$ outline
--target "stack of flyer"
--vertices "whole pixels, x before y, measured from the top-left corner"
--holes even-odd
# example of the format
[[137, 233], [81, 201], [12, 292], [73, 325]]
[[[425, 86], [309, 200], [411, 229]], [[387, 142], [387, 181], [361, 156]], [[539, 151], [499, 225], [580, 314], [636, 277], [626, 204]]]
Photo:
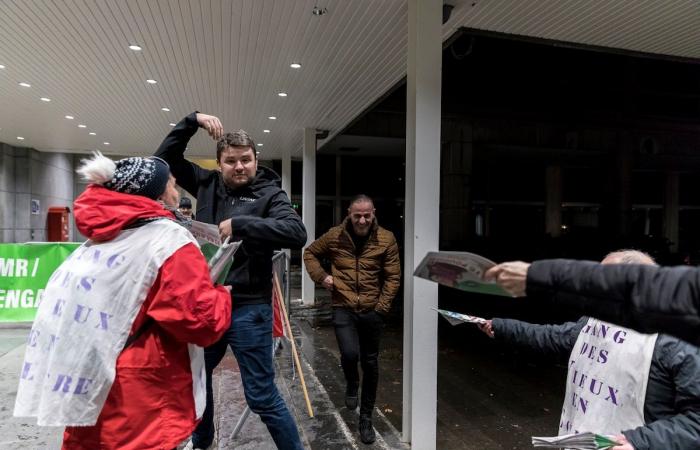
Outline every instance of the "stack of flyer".
[[229, 242], [229, 237], [223, 242], [220, 237], [218, 227], [214, 225], [196, 221], [191, 221], [189, 229], [200, 245], [200, 249], [208, 261], [208, 263], [212, 280], [221, 284], [225, 283], [226, 276], [233, 262], [233, 256], [240, 246], [243, 241]]
[[564, 435], [553, 437], [532, 437], [532, 443], [534, 447], [547, 448], [554, 448], [574, 450], [606, 450], [616, 446], [621, 445], [613, 440], [609, 437], [589, 432], [584, 433]]

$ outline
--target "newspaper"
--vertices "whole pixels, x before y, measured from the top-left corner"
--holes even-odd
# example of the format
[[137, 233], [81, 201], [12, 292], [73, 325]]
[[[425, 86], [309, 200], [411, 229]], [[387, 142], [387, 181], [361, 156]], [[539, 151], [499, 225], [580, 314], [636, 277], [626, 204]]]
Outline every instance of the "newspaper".
[[483, 278], [484, 273], [497, 263], [476, 254], [465, 252], [453, 252], [444, 251], [440, 252], [428, 252], [415, 271], [413, 275], [450, 287], [466, 291], [494, 295], [511, 296], [494, 282], [486, 282]]
[[483, 318], [475, 316], [468, 315], [446, 310], [440, 309], [434, 309], [439, 313], [452, 325], [458, 325], [463, 323], [486, 324], [487, 320]]
[[193, 220], [189, 229], [193, 236], [201, 243], [204, 241], [219, 247], [223, 244], [219, 232], [218, 226]]
[[233, 261], [233, 256], [240, 246], [243, 241], [230, 242], [230, 238], [222, 241], [219, 233], [218, 226], [196, 221], [192, 221], [189, 229], [200, 245], [201, 250], [208, 262], [211, 277], [213, 281], [223, 285], [229, 269]]
[[227, 238], [208, 261], [208, 265], [210, 270], [211, 279], [220, 284], [224, 284], [225, 279], [228, 272], [233, 261], [233, 256], [240, 246], [243, 241], [238, 241], [231, 243], [229, 242], [229, 238]]
[[589, 432], [584, 433], [564, 435], [553, 437], [532, 437], [532, 446], [542, 448], [555, 448], [573, 450], [606, 450], [621, 444], [614, 441], [610, 437]]

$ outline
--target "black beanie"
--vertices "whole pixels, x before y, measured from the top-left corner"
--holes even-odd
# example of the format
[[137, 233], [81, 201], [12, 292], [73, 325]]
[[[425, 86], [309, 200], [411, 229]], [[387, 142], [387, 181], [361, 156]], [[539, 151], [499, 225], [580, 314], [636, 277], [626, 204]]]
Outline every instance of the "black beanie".
[[102, 184], [107, 188], [119, 192], [130, 194], [141, 195], [156, 200], [165, 190], [170, 174], [170, 170], [168, 164], [162, 159], [155, 157], [131, 157], [116, 161], [116, 169], [112, 179]]

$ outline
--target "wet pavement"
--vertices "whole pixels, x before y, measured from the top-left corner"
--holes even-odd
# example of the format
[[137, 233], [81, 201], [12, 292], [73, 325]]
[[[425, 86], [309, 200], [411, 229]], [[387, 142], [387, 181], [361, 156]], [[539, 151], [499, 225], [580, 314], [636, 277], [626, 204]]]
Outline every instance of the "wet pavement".
[[19, 373], [24, 357], [25, 343], [29, 330], [29, 326], [16, 327], [0, 325], [0, 449], [59, 449], [61, 444], [63, 428], [53, 427], [38, 427], [35, 420], [31, 419], [13, 417], [13, 413]]
[[[473, 325], [465, 324], [454, 327], [439, 318], [438, 362], [437, 448], [441, 450], [532, 450], [531, 436], [553, 436], [557, 434], [566, 378], [566, 368], [564, 364], [534, 354], [527, 350], [511, 347], [488, 338]], [[327, 311], [311, 314], [305, 311], [301, 315], [310, 318], [299, 321], [304, 353], [340, 414], [350, 428], [356, 427], [356, 415], [350, 414], [343, 405], [345, 384], [333, 328]], [[401, 429], [403, 366], [401, 315], [395, 308], [385, 328], [380, 347], [380, 374], [374, 425], [378, 433], [394, 437]], [[548, 316], [531, 309], [523, 309], [509, 300], [488, 298], [485, 303], [471, 299], [467, 304], [461, 296], [451, 299], [446, 295], [440, 307], [491, 317], [511, 317], [523, 320], [550, 322], [562, 322], [564, 318]], [[317, 289], [317, 303], [329, 308], [326, 291]], [[399, 440], [384, 439], [392, 445], [401, 445]], [[297, 315], [300, 308], [292, 308]]]
[[[527, 352], [500, 344], [488, 338], [471, 325], [450, 326], [440, 318], [438, 352], [438, 450], [518, 450], [531, 449], [530, 437], [534, 435], [556, 435], [566, 376], [565, 366]], [[312, 449], [370, 449], [409, 448], [400, 442], [402, 389], [402, 333], [399, 313], [389, 320], [381, 342], [379, 387], [374, 417], [378, 440], [371, 446], [360, 444], [357, 433], [358, 413], [344, 407], [344, 381], [334, 334], [326, 312], [314, 315], [294, 307], [295, 315], [303, 317], [292, 321], [297, 344], [301, 350], [302, 364], [315, 416], [309, 419], [299, 381], [294, 372], [289, 343], [284, 345], [277, 356], [277, 385], [295, 419], [305, 447]], [[23, 449], [58, 449], [63, 429], [38, 427], [27, 420], [12, 418], [14, 399], [28, 328], [5, 328], [0, 329], [0, 448]], [[230, 436], [245, 407], [238, 368], [233, 355], [229, 352], [213, 375], [216, 404], [217, 449], [275, 449], [274, 444], [259, 417], [252, 413], [236, 438]], [[464, 311], [464, 303], [460, 298], [455, 304], [441, 300], [441, 306], [488, 317], [509, 315], [520, 319], [533, 319], [539, 312], [520, 311], [510, 303], [499, 304], [491, 299], [486, 306], [472, 301]]]
[[[397, 431], [390, 427], [377, 425], [378, 437], [377, 442], [370, 446], [360, 443], [351, 417], [358, 414], [340, 410], [323, 383], [319, 380], [317, 370], [311, 368], [324, 368], [328, 362], [321, 360], [314, 350], [313, 341], [301, 330], [307, 326], [293, 320], [293, 331], [297, 339], [307, 389], [314, 414], [313, 418], [309, 418], [301, 385], [292, 362], [291, 344], [285, 342], [276, 355], [276, 384], [296, 422], [300, 436], [305, 447], [314, 450], [337, 449], [379, 449], [402, 448]], [[215, 423], [218, 435], [214, 448], [225, 449], [275, 449], [274, 444], [260, 418], [253, 413], [249, 416], [240, 432], [234, 439], [232, 433], [245, 408], [239, 370], [233, 354], [229, 352], [214, 373], [213, 382], [216, 408], [215, 413]]]
[[[480, 332], [472, 330], [474, 335], [457, 345], [446, 337], [440, 339], [438, 359], [438, 399], [437, 448], [443, 450], [461, 449], [472, 450], [502, 450], [531, 449], [531, 436], [556, 436], [566, 376], [565, 368], [544, 360], [533, 360], [529, 354], [506, 348], [490, 340]], [[377, 397], [375, 427], [380, 434], [389, 428], [401, 430], [402, 394], [401, 328], [388, 325], [382, 340], [380, 355], [380, 377]], [[331, 399], [345, 420], [352, 424], [354, 419], [343, 406], [344, 381], [333, 329], [330, 325], [312, 326], [306, 323], [307, 344], [304, 351], [314, 366], [316, 375], [326, 388]], [[307, 349], [311, 344], [315, 349], [310, 356]]]
[[[305, 354], [309, 353], [315, 365], [322, 367], [327, 366], [312, 349], [311, 340], [302, 333], [303, 326], [293, 321], [293, 327], [298, 344], [302, 348], [301, 361], [314, 416], [309, 418], [300, 382], [292, 365], [291, 345], [285, 342], [276, 355], [276, 384], [296, 422], [304, 447], [312, 450], [339, 449], [376, 449], [407, 448], [400, 444], [398, 434], [388, 423], [377, 423], [378, 437], [376, 444], [369, 446], [360, 444], [356, 430], [357, 413], [339, 409], [307, 361]], [[0, 449], [60, 449], [63, 429], [56, 427], [38, 427], [33, 419], [20, 419], [12, 417], [18, 377], [24, 355], [26, 338], [30, 327], [0, 328], [0, 420]], [[250, 414], [237, 435], [232, 436], [235, 427], [246, 407], [237, 363], [230, 350], [215, 371], [213, 379], [215, 402], [215, 420], [217, 435], [213, 448], [223, 449], [271, 450], [276, 448], [265, 426], [256, 414]], [[184, 447], [185, 441], [178, 448]]]

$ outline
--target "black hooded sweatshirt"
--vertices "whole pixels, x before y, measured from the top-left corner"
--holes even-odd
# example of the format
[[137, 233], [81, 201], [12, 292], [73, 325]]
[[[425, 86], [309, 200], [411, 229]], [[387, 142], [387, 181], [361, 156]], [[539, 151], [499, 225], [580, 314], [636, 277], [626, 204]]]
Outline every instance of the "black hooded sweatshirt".
[[291, 206], [288, 196], [280, 187], [281, 182], [279, 176], [269, 168], [259, 166], [255, 177], [249, 184], [235, 189], [226, 187], [219, 171], [205, 169], [185, 159], [184, 154], [189, 141], [199, 128], [196, 118], [196, 113], [192, 113], [179, 122], [163, 141], [155, 155], [168, 162], [172, 173], [181, 187], [197, 198], [196, 220], [217, 225], [227, 219], [232, 219], [233, 240], [243, 239], [243, 243], [235, 255], [234, 262], [226, 279], [226, 283], [232, 286], [233, 307], [270, 302], [272, 289], [272, 258], [275, 248], [301, 248], [306, 243], [307, 235], [301, 219]]

